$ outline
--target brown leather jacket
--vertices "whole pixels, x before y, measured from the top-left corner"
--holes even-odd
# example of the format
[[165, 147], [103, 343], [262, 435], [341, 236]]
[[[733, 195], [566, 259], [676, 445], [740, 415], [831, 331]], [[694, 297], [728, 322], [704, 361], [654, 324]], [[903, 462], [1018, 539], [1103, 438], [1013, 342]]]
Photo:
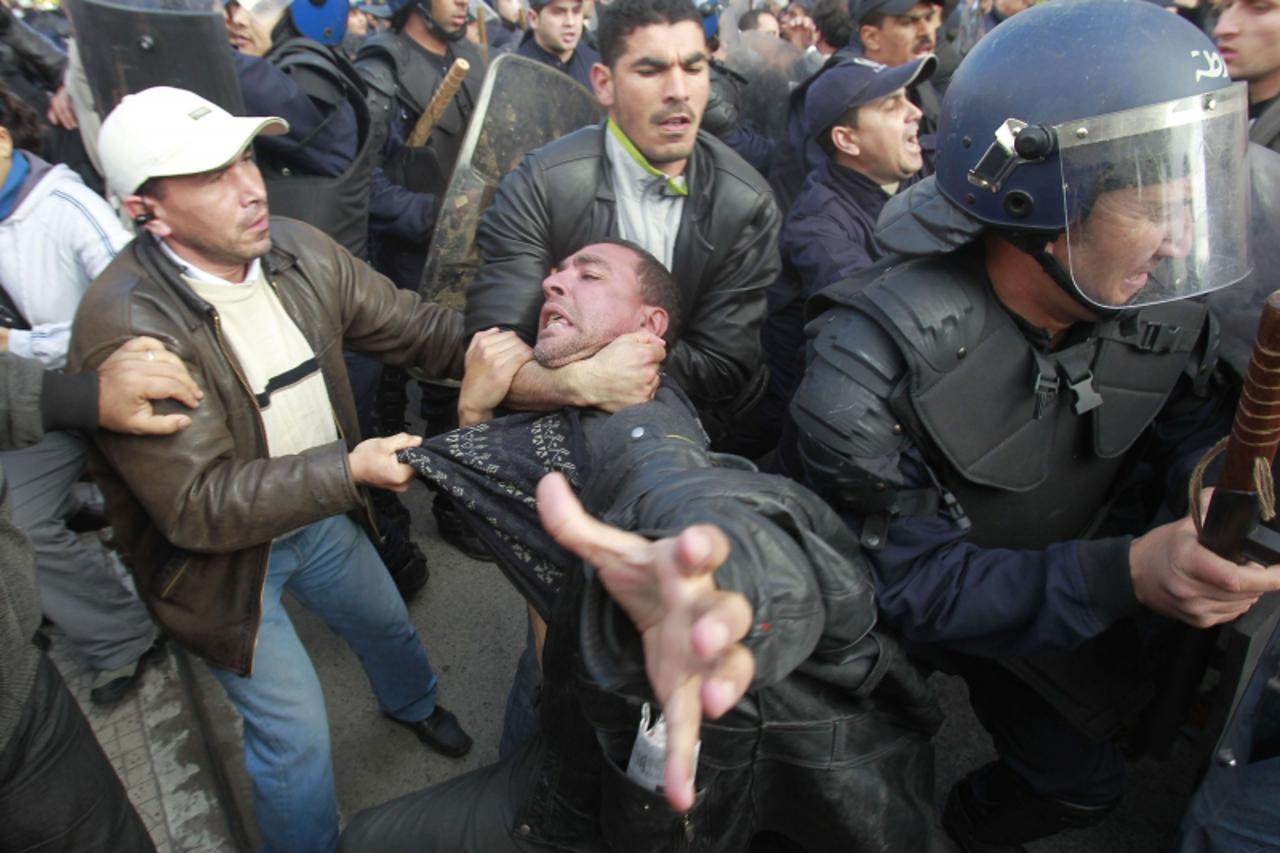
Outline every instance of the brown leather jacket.
[[[94, 369], [124, 340], [137, 335], [155, 336], [182, 359], [205, 394], [188, 428], [168, 437], [141, 437], [98, 432], [91, 466], [102, 490], [120, 549], [154, 618], [183, 645], [217, 665], [244, 675], [251, 675], [271, 540], [336, 513], [353, 513], [370, 530], [370, 511], [349, 470], [348, 451], [361, 439], [342, 352], [344, 346], [392, 364], [416, 368], [426, 377], [461, 377], [464, 352], [461, 315], [398, 289], [314, 228], [294, 220], [272, 218], [273, 248], [263, 259], [264, 271], [286, 310], [311, 345], [321, 368], [342, 440], [295, 455], [269, 458], [265, 432], [254, 396], [220, 331], [218, 313], [183, 283], [174, 264], [148, 235], [131, 242], [91, 286], [77, 312], [69, 361], [72, 370]], [[181, 404], [167, 400], [157, 408], [186, 412]]]

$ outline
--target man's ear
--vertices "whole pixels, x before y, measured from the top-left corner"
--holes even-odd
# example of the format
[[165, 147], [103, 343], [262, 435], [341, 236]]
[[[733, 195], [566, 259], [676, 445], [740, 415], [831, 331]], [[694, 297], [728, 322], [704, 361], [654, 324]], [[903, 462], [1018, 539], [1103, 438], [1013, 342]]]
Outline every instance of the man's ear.
[[860, 156], [860, 144], [856, 129], [841, 125], [832, 128], [830, 132], [832, 144], [836, 150], [853, 157]]
[[862, 25], [859, 29], [859, 36], [866, 52], [877, 52], [881, 46], [881, 28], [870, 25]]
[[649, 332], [658, 337], [664, 337], [667, 331], [669, 323], [669, 316], [665, 309], [655, 306], [643, 306], [645, 312], [642, 324], [642, 329]]
[[538, 17], [538, 12], [530, 8], [527, 13], [527, 29], [536, 29]]
[[607, 108], [611, 108], [615, 104], [611, 69], [602, 63], [594, 63], [590, 71], [590, 77], [595, 94], [601, 105]]
[[173, 232], [157, 213], [155, 202], [146, 200], [137, 194], [126, 196], [122, 201], [122, 205], [127, 215], [134, 224], [136, 230], [145, 230], [158, 237], [164, 238]]
[[8, 158], [13, 155], [14, 147], [13, 139], [7, 128], [0, 126], [0, 159]]

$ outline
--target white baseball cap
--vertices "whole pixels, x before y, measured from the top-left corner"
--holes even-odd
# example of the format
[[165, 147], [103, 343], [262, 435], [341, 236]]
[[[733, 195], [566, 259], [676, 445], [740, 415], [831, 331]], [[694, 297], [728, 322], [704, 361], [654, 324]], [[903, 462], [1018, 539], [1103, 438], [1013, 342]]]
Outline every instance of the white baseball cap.
[[132, 195], [148, 179], [205, 173], [226, 167], [236, 160], [259, 133], [276, 134], [287, 132], [288, 123], [279, 117], [237, 117], [193, 92], [178, 88], [159, 86], [125, 96], [102, 123], [98, 138], [99, 153], [105, 177], [113, 189], [122, 196]]

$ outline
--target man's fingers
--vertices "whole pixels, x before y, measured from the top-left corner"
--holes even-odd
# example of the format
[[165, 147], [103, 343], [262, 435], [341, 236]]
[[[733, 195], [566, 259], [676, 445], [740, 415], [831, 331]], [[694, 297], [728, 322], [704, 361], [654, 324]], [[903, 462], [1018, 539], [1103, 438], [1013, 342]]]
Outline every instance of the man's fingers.
[[173, 414], [169, 415], [141, 415], [134, 425], [136, 434], [163, 435], [172, 434], [188, 427], [192, 422], [189, 416], [181, 414]]
[[163, 343], [154, 337], [146, 336], [137, 336], [126, 341], [117, 348], [116, 353], [143, 352], [150, 350], [159, 352], [163, 351], [167, 351]]
[[171, 372], [167, 371], [150, 376], [144, 382], [141, 393], [144, 398], [151, 401], [173, 398], [190, 408], [196, 407], [202, 394], [184, 370], [175, 369]]
[[700, 699], [701, 678], [695, 677], [684, 682], [675, 689], [664, 705], [664, 712], [667, 734], [667, 745], [664, 781], [667, 800], [674, 809], [681, 812], [688, 811], [694, 804], [695, 749], [700, 732], [702, 712]]
[[536, 489], [537, 506], [543, 526], [557, 542], [581, 558], [594, 565], [617, 560], [626, 552], [649, 543], [638, 535], [617, 529], [599, 521], [587, 513], [562, 474], [552, 473], [542, 478]]
[[731, 710], [747, 691], [755, 674], [755, 659], [745, 647], [737, 644], [726, 653], [710, 676], [705, 677], [701, 689], [701, 699], [705, 718], [716, 719]]
[[683, 574], [690, 577], [712, 571], [720, 567], [728, 557], [730, 552], [730, 543], [723, 531], [713, 525], [701, 524], [691, 526], [682, 531], [676, 542], [677, 566]]
[[1200, 557], [1187, 572], [1191, 579], [1203, 585], [1203, 595], [1221, 601], [1239, 600], [1254, 597], [1269, 592], [1280, 590], [1280, 572], [1249, 565], [1241, 566], [1220, 558], [1204, 549], [1198, 556]]
[[389, 453], [405, 449], [419, 446], [422, 442], [421, 436], [411, 435], [403, 432], [382, 439], [383, 444], [381, 449]]
[[704, 661], [709, 661], [722, 654], [745, 637], [751, 626], [753, 615], [750, 605], [746, 598], [737, 593], [715, 592], [703, 613], [693, 623], [691, 640], [694, 652]]

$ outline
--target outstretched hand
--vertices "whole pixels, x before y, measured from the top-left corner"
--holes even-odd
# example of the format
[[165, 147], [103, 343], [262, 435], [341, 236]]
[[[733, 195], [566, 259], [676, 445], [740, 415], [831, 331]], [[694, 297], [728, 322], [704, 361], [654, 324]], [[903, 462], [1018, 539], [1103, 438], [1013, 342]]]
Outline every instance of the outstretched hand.
[[742, 595], [718, 590], [712, 574], [730, 555], [730, 543], [722, 531], [710, 525], [693, 525], [675, 537], [655, 541], [605, 524], [587, 514], [562, 474], [550, 474], [539, 481], [537, 503], [542, 523], [557, 542], [593, 566], [608, 593], [621, 606], [642, 636], [647, 676], [658, 700], [662, 703], [667, 727], [665, 786], [667, 800], [676, 810], [687, 811], [694, 803], [694, 753], [703, 716], [714, 719], [731, 709], [746, 691], [755, 673], [755, 660], [740, 642], [750, 628], [753, 616], [749, 602]]

